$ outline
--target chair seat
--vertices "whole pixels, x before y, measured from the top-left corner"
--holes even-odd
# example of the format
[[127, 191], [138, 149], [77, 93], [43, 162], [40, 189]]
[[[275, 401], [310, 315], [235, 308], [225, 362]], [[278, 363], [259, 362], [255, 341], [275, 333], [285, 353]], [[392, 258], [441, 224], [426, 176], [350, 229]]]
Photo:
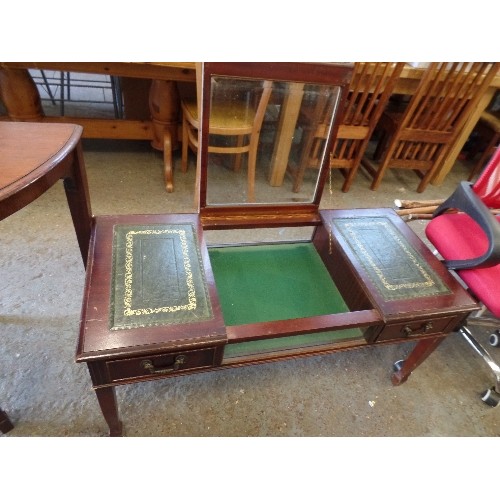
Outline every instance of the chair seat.
[[[426, 235], [431, 243], [435, 246], [444, 259], [451, 260], [475, 258], [485, 253], [488, 247], [488, 242], [486, 236], [477, 223], [465, 214], [445, 214], [430, 221], [426, 228]], [[493, 315], [500, 318], [500, 264], [489, 267], [459, 270], [457, 273], [470, 289], [473, 294], [486, 306]], [[500, 221], [500, 216], [496, 218]]]
[[[224, 103], [220, 102], [212, 111], [210, 117], [210, 132], [219, 133], [223, 135], [229, 135], [248, 134], [252, 132], [255, 116], [255, 111], [249, 107], [244, 103], [239, 104], [234, 102]], [[191, 120], [198, 126], [198, 113], [196, 101], [185, 100], [182, 104], [184, 111], [188, 113]]]

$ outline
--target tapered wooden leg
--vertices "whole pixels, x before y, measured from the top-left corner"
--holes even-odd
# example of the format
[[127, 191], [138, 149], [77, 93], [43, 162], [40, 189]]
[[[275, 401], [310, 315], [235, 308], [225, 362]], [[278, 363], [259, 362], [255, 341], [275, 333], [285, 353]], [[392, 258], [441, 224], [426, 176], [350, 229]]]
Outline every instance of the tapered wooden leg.
[[110, 437], [122, 437], [122, 424], [119, 418], [115, 391], [114, 387], [95, 388], [97, 397], [101, 410], [110, 430]]
[[174, 188], [173, 179], [173, 172], [172, 149], [172, 144], [170, 131], [166, 130], [164, 138], [164, 147], [163, 151], [164, 155], [164, 176], [165, 188], [168, 193], [173, 192]]
[[181, 168], [183, 173], [187, 172], [188, 166], [188, 140], [189, 142], [188, 129], [189, 125], [186, 118], [183, 113], [182, 124], [182, 135], [181, 158]]
[[420, 340], [407, 358], [400, 369], [392, 375], [391, 380], [393, 385], [397, 386], [405, 382], [413, 371], [433, 352], [444, 339], [443, 337]]
[[84, 162], [81, 141], [76, 146], [73, 156], [70, 175], [64, 179], [64, 186], [67, 200], [81, 253], [84, 265], [86, 267], [89, 246], [92, 222], [92, 216], [88, 184]]
[[4, 433], [5, 434], [12, 430], [14, 427], [6, 413], [2, 410], [0, 408], [0, 432]]

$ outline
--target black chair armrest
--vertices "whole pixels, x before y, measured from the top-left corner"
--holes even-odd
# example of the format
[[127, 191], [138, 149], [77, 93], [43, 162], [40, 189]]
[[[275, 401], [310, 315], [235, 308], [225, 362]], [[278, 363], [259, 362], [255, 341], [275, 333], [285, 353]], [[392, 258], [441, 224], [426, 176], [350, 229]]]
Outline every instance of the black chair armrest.
[[457, 270], [478, 267], [484, 267], [494, 265], [500, 262], [500, 224], [488, 208], [472, 189], [472, 184], [466, 181], [462, 181], [453, 194], [438, 207], [433, 214], [433, 218], [441, 215], [449, 209], [456, 209], [465, 213], [478, 223], [488, 238], [488, 249], [483, 255], [472, 259], [454, 260], [445, 260], [444, 263], [448, 268]]

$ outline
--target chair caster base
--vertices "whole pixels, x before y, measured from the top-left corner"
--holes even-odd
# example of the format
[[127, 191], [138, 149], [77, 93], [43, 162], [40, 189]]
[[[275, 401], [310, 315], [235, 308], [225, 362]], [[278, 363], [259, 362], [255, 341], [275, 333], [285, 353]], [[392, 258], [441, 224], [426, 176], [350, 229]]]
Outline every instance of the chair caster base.
[[490, 335], [488, 340], [490, 345], [494, 347], [499, 347], [500, 345], [500, 328], [493, 333], [491, 334]]
[[491, 407], [495, 407], [499, 406], [500, 402], [500, 394], [496, 391], [494, 387], [490, 388], [492, 389], [488, 389], [482, 393], [481, 397], [482, 401], [486, 403], [487, 405]]

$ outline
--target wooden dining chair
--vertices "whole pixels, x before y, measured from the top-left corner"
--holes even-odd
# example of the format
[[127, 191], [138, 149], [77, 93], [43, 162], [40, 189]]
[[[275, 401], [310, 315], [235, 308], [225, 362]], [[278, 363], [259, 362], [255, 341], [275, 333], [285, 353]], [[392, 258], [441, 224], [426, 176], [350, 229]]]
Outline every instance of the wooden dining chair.
[[[378, 120], [384, 109], [405, 64], [406, 63], [376, 62], [378, 63], [356, 62], [343, 117], [330, 157], [330, 167], [340, 169], [345, 178], [342, 188], [342, 192], [347, 192], [356, 176], [361, 161]], [[301, 187], [306, 168], [318, 168], [321, 162], [319, 155], [328, 132], [326, 123], [320, 121], [315, 128], [311, 147], [306, 149], [309, 153], [300, 163], [297, 170], [289, 169], [294, 177], [293, 191], [298, 192]], [[324, 106], [325, 116], [331, 116], [328, 112], [328, 103], [318, 103]]]
[[500, 63], [475, 62], [471, 63], [457, 62], [452, 63], [434, 62], [426, 68], [417, 88], [403, 112], [383, 112], [376, 129], [382, 133], [372, 160], [365, 155], [361, 163], [373, 177], [371, 189], [377, 190], [387, 170], [391, 168], [413, 170], [421, 179], [416, 192], [423, 192], [438, 170], [468, 118], [500, 68]]
[[[225, 95], [215, 96], [212, 102], [209, 127], [211, 143], [208, 148], [208, 153], [228, 154], [235, 155], [234, 162], [234, 170], [239, 171], [242, 161], [242, 155], [248, 154], [248, 187], [247, 198], [249, 202], [255, 201], [255, 174], [258, 144], [262, 125], [272, 89], [272, 84], [269, 80], [261, 82], [256, 82], [256, 89], [242, 91], [243, 98], [239, 99]], [[196, 155], [198, 149], [198, 135], [200, 128], [200, 122], [198, 112], [198, 102], [201, 102], [201, 82], [199, 77], [202, 73], [201, 63], [197, 63], [197, 76], [196, 93], [190, 92], [181, 93], [182, 125], [182, 171], [186, 172], [188, 168], [188, 151], [189, 147]], [[248, 102], [249, 98], [255, 97], [259, 95], [255, 102]]]

